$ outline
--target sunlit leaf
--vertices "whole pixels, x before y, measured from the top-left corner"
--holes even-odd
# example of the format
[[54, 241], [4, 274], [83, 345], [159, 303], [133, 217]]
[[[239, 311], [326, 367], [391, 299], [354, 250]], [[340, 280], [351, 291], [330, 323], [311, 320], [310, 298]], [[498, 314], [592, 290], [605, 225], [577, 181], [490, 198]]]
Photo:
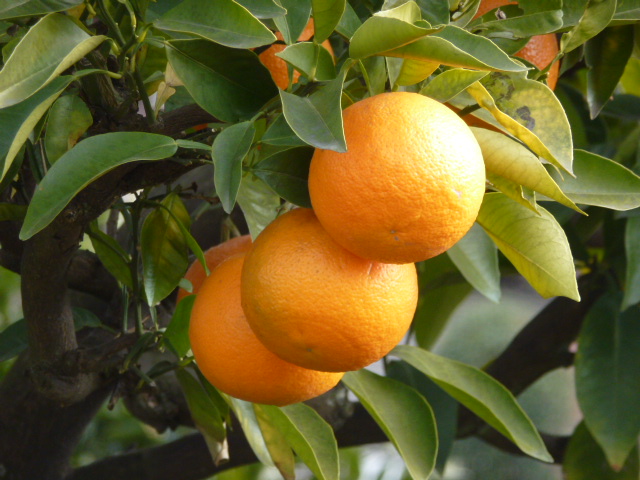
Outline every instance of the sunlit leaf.
[[271, 18], [286, 14], [286, 9], [279, 5], [273, 0], [236, 0], [237, 3], [243, 6], [253, 14], [256, 18]]
[[322, 46], [314, 42], [299, 42], [287, 47], [281, 52], [275, 55], [286, 61], [310, 79], [314, 81], [327, 81], [335, 78], [336, 74], [335, 67], [331, 54]]
[[616, 0], [588, 0], [582, 15], [575, 26], [561, 37], [560, 46], [560, 51], [566, 53], [578, 47], [601, 32], [608, 25], [614, 14], [616, 9]]
[[514, 202], [501, 193], [490, 193], [485, 195], [477, 220], [502, 252], [542, 297], [563, 296], [579, 301], [575, 269], [570, 248], [564, 231], [551, 214], [541, 207], [538, 214]]
[[440, 102], [446, 102], [450, 100], [474, 83], [482, 79], [488, 72], [469, 70], [461, 68], [452, 68], [438, 75], [425, 86], [421, 89], [420, 93], [430, 97]]
[[68, 10], [73, 7], [82, 3], [83, 0], [0, 0], [0, 20], [11, 18], [27, 17]]
[[315, 34], [314, 38], [316, 42], [320, 43], [327, 39], [337, 26], [345, 10], [346, 4], [346, 0], [312, 0], [312, 6], [315, 28]]
[[297, 41], [300, 37], [307, 25], [311, 13], [312, 5], [312, 0], [278, 0], [278, 3], [287, 10], [287, 14], [273, 19], [275, 23], [278, 31], [282, 33], [285, 43], [289, 45]]
[[263, 229], [272, 221], [276, 218], [280, 204], [280, 196], [277, 194], [260, 179], [252, 174], [243, 176], [238, 194], [237, 201], [242, 210], [248, 225], [250, 234], [254, 240]]

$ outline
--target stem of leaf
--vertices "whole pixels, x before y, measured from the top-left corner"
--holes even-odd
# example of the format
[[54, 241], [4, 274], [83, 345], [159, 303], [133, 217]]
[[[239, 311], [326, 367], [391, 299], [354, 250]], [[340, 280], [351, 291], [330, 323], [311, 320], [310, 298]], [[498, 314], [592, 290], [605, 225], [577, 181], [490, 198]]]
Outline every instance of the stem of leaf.
[[156, 115], [155, 111], [152, 106], [148, 95], [147, 95], [143, 80], [140, 72], [136, 70], [132, 74], [135, 83], [137, 88], [144, 107], [146, 118], [149, 125], [154, 125], [156, 122]]
[[109, 12], [104, 3], [104, 0], [98, 0], [97, 5], [104, 20], [107, 24], [110, 29], [114, 32], [115, 38], [121, 48], [125, 46], [126, 42], [123, 35], [118, 26]]

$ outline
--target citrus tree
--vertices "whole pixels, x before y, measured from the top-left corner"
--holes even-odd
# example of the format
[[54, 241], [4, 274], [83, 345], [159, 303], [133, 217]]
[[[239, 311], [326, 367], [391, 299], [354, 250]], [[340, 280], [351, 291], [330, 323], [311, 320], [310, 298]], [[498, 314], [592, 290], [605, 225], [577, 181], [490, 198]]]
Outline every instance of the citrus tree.
[[[640, 183], [639, 170], [640, 62], [637, 55], [639, 0], [414, 0], [0, 0], [2, 67], [0, 71], [0, 265], [19, 274], [24, 318], [9, 322], [0, 335], [0, 479], [199, 479], [236, 466], [257, 462], [276, 467], [284, 478], [294, 478], [299, 460], [319, 479], [340, 479], [339, 448], [389, 441], [396, 448], [411, 479], [441, 478], [455, 439], [474, 437], [507, 452], [561, 465], [566, 479], [630, 479], [639, 477], [640, 391]], [[495, 358], [480, 369], [432, 351], [454, 310], [474, 291], [501, 306], [501, 286], [523, 278], [546, 304]], [[183, 426], [193, 429], [167, 442], [73, 467], [71, 458], [86, 428], [103, 405], [125, 405], [136, 420], [162, 431]], [[563, 368], [575, 369], [575, 392], [582, 420], [569, 437], [539, 432], [516, 398], [547, 373]], [[438, 242], [428, 255], [370, 258], [367, 247], [352, 254], [351, 234], [362, 244], [379, 235], [372, 225], [392, 216], [401, 225], [409, 218], [428, 219], [405, 244]], [[329, 340], [327, 363], [304, 362], [279, 344], [314, 322]], [[389, 283], [390, 272], [404, 271], [402, 289], [373, 291], [348, 274], [360, 269]], [[396, 99], [402, 93], [408, 108], [393, 100], [374, 116], [347, 114], [369, 99]], [[457, 147], [461, 150], [409, 180], [412, 165]], [[476, 202], [462, 210], [471, 217], [465, 226], [454, 205], [479, 187]], [[422, 109], [438, 111], [426, 133], [406, 134], [422, 124]], [[387, 340], [374, 357], [348, 362], [359, 351]], [[455, 342], [470, 351], [478, 345], [473, 335], [458, 335]], [[484, 162], [484, 175], [465, 158], [475, 148]], [[399, 162], [384, 171], [376, 154], [382, 151]], [[392, 189], [379, 182], [402, 171], [403, 178]], [[339, 176], [345, 164], [359, 168], [351, 181]], [[286, 323], [293, 303], [301, 323]], [[426, 140], [437, 127], [443, 130], [432, 144]], [[244, 322], [222, 333], [231, 318]], [[403, 232], [389, 231], [395, 243]]]

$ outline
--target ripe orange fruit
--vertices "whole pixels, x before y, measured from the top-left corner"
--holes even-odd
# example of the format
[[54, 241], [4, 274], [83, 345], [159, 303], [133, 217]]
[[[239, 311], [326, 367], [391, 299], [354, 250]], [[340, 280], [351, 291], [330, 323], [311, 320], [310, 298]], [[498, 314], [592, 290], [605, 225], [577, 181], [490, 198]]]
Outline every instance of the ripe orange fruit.
[[295, 209], [277, 218], [258, 236], [251, 251], [247, 254], [242, 276], [242, 305], [250, 326], [263, 344], [286, 361], [308, 368], [324, 371], [341, 371], [357, 370], [382, 358], [403, 338], [411, 323], [417, 302], [418, 290], [416, 270], [413, 264], [395, 265], [373, 262], [354, 255], [338, 244], [325, 232], [311, 209]]
[[[541, 70], [545, 69], [555, 58], [559, 50], [558, 42], [555, 34], [546, 34], [531, 37], [529, 41], [515, 56], [526, 60]], [[515, 5], [518, 3], [507, 0], [483, 0], [480, 5], [474, 19], [496, 8], [507, 5]], [[549, 70], [547, 78], [547, 84], [551, 89], [555, 89], [559, 74], [559, 62], [555, 62]]]
[[252, 331], [247, 322], [241, 306], [240, 289], [242, 267], [244, 258], [241, 254], [222, 262], [202, 284], [192, 310], [189, 334], [195, 359], [204, 376], [216, 387], [227, 394], [247, 401], [281, 406], [306, 400], [322, 394], [336, 385], [342, 377], [342, 373], [320, 372], [303, 368], [284, 361], [265, 348]]
[[[265, 50], [258, 55], [260, 60], [269, 70], [274, 81], [279, 88], [285, 90], [289, 84], [289, 76], [287, 64], [284, 60], [275, 55], [281, 52], [287, 47], [283, 44], [276, 43]], [[299, 37], [297, 41], [308, 41], [314, 34], [314, 25], [312, 17]], [[321, 45], [329, 51], [333, 57], [334, 53], [329, 41], [325, 40]], [[294, 69], [293, 74], [293, 83], [297, 83], [301, 73]], [[280, 32], [276, 32], [276, 37], [282, 42], [284, 38]]]
[[476, 219], [485, 191], [485, 169], [479, 145], [469, 127], [451, 110], [441, 103], [416, 93], [394, 92], [369, 97], [346, 108], [342, 114], [348, 150], [345, 154], [316, 148], [311, 163], [309, 177], [309, 188], [312, 205], [320, 222], [337, 243], [359, 256], [385, 263], [407, 263], [425, 260], [444, 252], [466, 234]]
[[[206, 263], [210, 271], [213, 271], [218, 265], [231, 256], [249, 251], [252, 245], [251, 237], [247, 235], [232, 238], [220, 244], [209, 248], [204, 254]], [[200, 262], [196, 260], [189, 268], [186, 273], [184, 278], [190, 281], [193, 287], [193, 294], [197, 293], [200, 287], [207, 277], [206, 273]], [[183, 289], [179, 289], [177, 299], [178, 302], [190, 293]]]

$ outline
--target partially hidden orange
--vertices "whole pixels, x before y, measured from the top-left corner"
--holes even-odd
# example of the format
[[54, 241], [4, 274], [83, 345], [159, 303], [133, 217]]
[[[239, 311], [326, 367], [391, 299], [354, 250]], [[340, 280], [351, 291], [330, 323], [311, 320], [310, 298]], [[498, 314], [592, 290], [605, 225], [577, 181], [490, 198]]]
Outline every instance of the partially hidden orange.
[[476, 219], [485, 192], [485, 168], [480, 147], [468, 126], [448, 107], [423, 95], [406, 92], [392, 92], [369, 97], [346, 108], [343, 113], [345, 135], [348, 151], [343, 153], [317, 148], [312, 158], [309, 175], [309, 189], [312, 206], [321, 224], [336, 242], [356, 255], [379, 262], [399, 264], [422, 261], [446, 251], [465, 235]]
[[192, 348], [197, 365], [209, 382], [223, 392], [246, 401], [282, 406], [307, 400], [323, 393], [335, 386], [342, 377], [342, 373], [320, 372], [299, 367], [283, 360], [268, 350], [256, 337], [247, 322], [241, 306], [240, 285], [244, 256], [237, 255], [221, 263], [201, 285], [192, 310], [189, 333]]
[[[525, 46], [514, 55], [525, 60], [526, 60], [541, 70], [545, 69], [555, 58], [559, 50], [558, 42], [555, 34], [534, 35]], [[479, 17], [492, 10], [507, 5], [517, 5], [517, 2], [506, 0], [483, 0], [480, 5], [474, 19]], [[551, 89], [555, 89], [559, 74], [560, 62], [555, 62], [549, 70], [547, 77], [547, 84]]]
[[[252, 243], [250, 235], [245, 235], [232, 238], [220, 244], [213, 246], [204, 252], [205, 261], [211, 273], [218, 265], [228, 258], [234, 255], [247, 252], [251, 247]], [[189, 268], [186, 273], [184, 278], [188, 280], [192, 285], [193, 289], [192, 293], [196, 294], [207, 276], [204, 267], [197, 259]], [[179, 301], [190, 293], [181, 288], [178, 292], [177, 301]]]
[[[285, 90], [289, 84], [289, 74], [287, 64], [283, 59], [279, 58], [276, 54], [282, 52], [287, 46], [280, 43], [275, 43], [258, 55], [259, 59], [269, 70], [274, 81], [279, 88]], [[308, 41], [314, 34], [314, 23], [312, 17], [299, 37], [297, 41]], [[321, 45], [328, 50], [331, 55], [335, 55], [329, 41], [325, 40]], [[293, 74], [293, 83], [297, 83], [301, 73], [294, 69]], [[283, 41], [284, 38], [280, 32], [276, 32], [276, 36], [279, 41]]]
[[331, 238], [320, 224], [312, 210], [299, 208], [285, 213], [272, 222], [257, 238], [251, 251], [247, 254], [242, 275], [242, 304], [250, 326], [262, 343], [273, 352], [286, 361], [311, 369], [338, 372], [360, 369], [378, 360], [385, 355], [403, 338], [410, 326], [417, 305], [418, 291], [416, 270], [414, 264], [396, 265], [379, 263], [361, 258], [344, 249]]

